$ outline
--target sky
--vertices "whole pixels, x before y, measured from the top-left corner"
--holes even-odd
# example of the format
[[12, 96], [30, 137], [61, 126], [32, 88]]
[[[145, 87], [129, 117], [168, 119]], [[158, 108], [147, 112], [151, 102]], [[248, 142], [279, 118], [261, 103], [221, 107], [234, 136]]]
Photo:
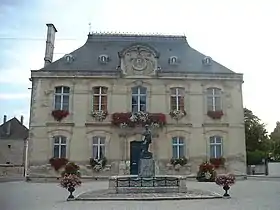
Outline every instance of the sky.
[[254, 112], [266, 125], [270, 133], [276, 125], [276, 121], [280, 121], [280, 100], [277, 93], [279, 93], [280, 69], [279, 65], [280, 33], [279, 23], [280, 17], [280, 0], [274, 0], [178, 0], [143, 0], [139, 1], [127, 0], [39, 0], [0, 0], [0, 117], [6, 115], [10, 118], [24, 116], [24, 124], [28, 126], [30, 95], [30, 70], [36, 70], [43, 67], [44, 61], [46, 30], [46, 23], [53, 23], [57, 29], [54, 54], [54, 61], [84, 44], [90, 31], [103, 32], [115, 32], [119, 33], [128, 32], [139, 33], [186, 34], [189, 45], [202, 53], [212, 57], [216, 61], [236, 72], [244, 74], [243, 95], [244, 106]]

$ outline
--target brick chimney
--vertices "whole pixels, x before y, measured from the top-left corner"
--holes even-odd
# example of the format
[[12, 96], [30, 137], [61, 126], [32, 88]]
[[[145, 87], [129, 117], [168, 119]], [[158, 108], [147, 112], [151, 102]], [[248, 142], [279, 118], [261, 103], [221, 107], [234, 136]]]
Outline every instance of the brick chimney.
[[47, 30], [47, 34], [46, 47], [44, 61], [45, 61], [44, 66], [46, 66], [51, 63], [52, 63], [53, 58], [54, 46], [55, 38], [55, 34], [57, 31], [54, 25], [52, 24], [46, 24], [48, 29]]
[[4, 115], [3, 122], [4, 125], [7, 121], [7, 115]]
[[24, 118], [21, 114], [20, 123], [23, 124], [24, 120]]

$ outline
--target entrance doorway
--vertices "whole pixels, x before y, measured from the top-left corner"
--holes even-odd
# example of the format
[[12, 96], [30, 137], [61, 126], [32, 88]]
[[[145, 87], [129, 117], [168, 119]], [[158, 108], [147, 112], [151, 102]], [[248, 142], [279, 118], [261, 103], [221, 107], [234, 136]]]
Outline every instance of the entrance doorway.
[[139, 163], [141, 152], [141, 143], [143, 142], [139, 141], [131, 141], [130, 144], [130, 174], [133, 175], [138, 175], [138, 169]]

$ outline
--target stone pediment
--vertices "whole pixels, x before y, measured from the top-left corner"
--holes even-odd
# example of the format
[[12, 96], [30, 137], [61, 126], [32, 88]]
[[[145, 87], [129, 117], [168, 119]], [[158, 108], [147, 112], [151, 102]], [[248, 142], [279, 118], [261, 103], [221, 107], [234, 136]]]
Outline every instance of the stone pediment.
[[129, 76], [138, 75], [155, 75], [156, 71], [158, 67], [158, 56], [159, 56], [158, 52], [154, 49], [148, 46], [142, 45], [134, 45], [124, 49], [120, 52], [119, 51], [119, 56], [121, 64], [121, 68], [123, 75]]

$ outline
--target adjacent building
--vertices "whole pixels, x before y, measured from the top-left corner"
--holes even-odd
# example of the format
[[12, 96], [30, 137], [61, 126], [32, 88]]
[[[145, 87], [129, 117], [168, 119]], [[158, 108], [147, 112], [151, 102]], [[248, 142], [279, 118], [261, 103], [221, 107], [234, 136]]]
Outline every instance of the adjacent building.
[[[157, 173], [164, 174], [188, 174], [197, 172], [199, 164], [206, 160], [224, 158], [223, 170], [237, 174], [246, 174], [246, 161], [244, 119], [242, 93], [243, 75], [234, 72], [192, 48], [189, 44], [185, 36], [114, 34], [105, 34], [89, 33], [86, 43], [76, 50], [53, 62], [53, 55], [56, 29], [53, 24], [47, 24], [48, 30], [45, 57], [45, 65], [41, 70], [31, 70], [32, 92], [30, 112], [29, 163], [30, 174], [51, 174], [51, 168], [48, 163], [51, 158], [66, 158], [76, 162], [81, 166], [82, 174], [87, 175], [98, 173], [102, 175], [137, 173], [137, 161], [139, 157], [138, 144], [142, 140], [143, 124], [149, 124], [153, 134], [151, 149], [154, 155]], [[97, 172], [90, 168], [90, 159], [100, 160], [106, 156], [107, 162], [103, 169]], [[187, 163], [179, 167], [171, 165], [174, 161], [181, 158], [187, 158]]]

